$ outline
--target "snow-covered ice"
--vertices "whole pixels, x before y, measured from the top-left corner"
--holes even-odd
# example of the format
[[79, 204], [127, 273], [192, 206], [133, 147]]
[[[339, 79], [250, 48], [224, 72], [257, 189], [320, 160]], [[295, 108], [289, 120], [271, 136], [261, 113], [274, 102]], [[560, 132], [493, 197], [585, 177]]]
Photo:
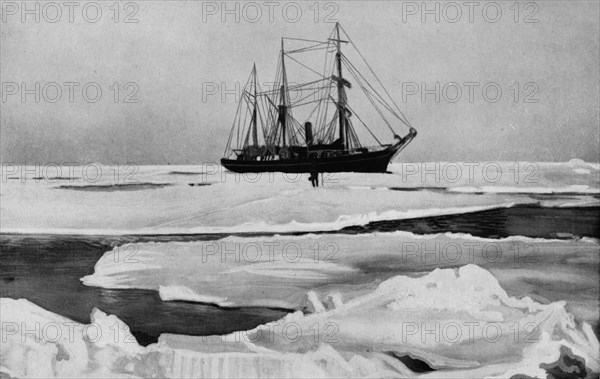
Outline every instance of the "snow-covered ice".
[[[374, 221], [411, 218], [471, 212], [520, 204], [541, 204], [545, 206], [560, 206], [599, 205], [599, 201], [593, 197], [600, 189], [597, 165], [576, 161], [566, 163], [462, 162], [422, 163], [399, 163], [390, 165], [391, 174], [365, 174], [345, 173], [325, 174], [325, 186], [315, 190], [310, 186], [306, 175], [271, 173], [238, 175], [228, 172], [216, 164], [196, 166], [140, 166], [134, 175], [116, 174], [115, 168], [110, 166], [66, 167], [62, 169], [38, 167], [3, 167], [1, 224], [3, 233], [106, 234], [182, 234], [203, 233], [316, 231], [335, 230], [348, 226], [361, 225]], [[579, 199], [535, 199], [528, 194], [579, 193]], [[376, 191], [394, 189], [423, 189], [418, 191]], [[579, 168], [590, 170], [588, 174], [572, 171]], [[53, 177], [62, 174], [64, 179], [58, 180]]]
[[542, 368], [557, 362], [565, 348], [591, 371], [600, 371], [599, 342], [587, 323], [576, 323], [561, 301], [544, 305], [527, 298], [520, 299], [508, 296], [491, 273], [475, 265], [467, 265], [457, 269], [437, 269], [422, 277], [395, 276], [384, 281], [370, 291], [356, 294], [333, 306], [321, 306], [312, 314], [295, 313], [248, 331], [221, 336], [197, 337], [162, 334], [158, 343], [143, 347], [139, 346], [123, 322], [98, 310], [93, 310], [90, 325], [79, 324], [49, 312], [27, 301], [2, 298], [0, 302], [3, 320], [2, 357], [0, 361], [0, 371], [12, 377], [147, 377], [152, 376], [174, 378], [209, 377], [417, 377], [401, 358], [407, 356], [425, 363], [435, 371], [425, 372], [424, 377], [449, 378], [509, 377], [518, 374], [544, 378], [547, 372]]
[[[407, 232], [386, 233], [231, 236], [209, 241], [138, 242], [133, 252], [122, 245], [108, 251], [96, 262], [93, 273], [80, 279], [85, 285], [113, 289], [147, 289], [156, 291], [162, 300], [210, 303], [225, 307], [254, 306], [285, 308], [293, 311], [281, 320], [230, 335], [199, 337], [163, 334], [157, 343], [142, 348], [132, 337], [128, 326], [117, 318], [95, 309], [87, 326], [42, 309], [26, 300], [1, 299], [2, 333], [0, 371], [11, 377], [402, 377], [508, 377], [518, 374], [546, 377], [546, 370], [567, 355], [570, 362], [584, 362], [587, 371], [599, 372], [598, 341], [589, 323], [598, 323], [598, 240], [588, 237], [566, 241], [515, 236], [493, 240], [460, 233], [418, 235]], [[391, 174], [328, 174], [324, 188], [312, 189], [304, 175], [263, 174], [242, 176], [224, 172], [217, 164], [198, 166], [142, 166], [133, 178], [116, 177], [107, 165], [96, 182], [85, 181], [76, 166], [74, 178], [51, 179], [69, 173], [41, 173], [39, 181], [15, 166], [3, 171], [2, 185], [0, 221], [3, 233], [105, 234], [109, 235], [140, 234], [151, 235], [248, 232], [284, 233], [332, 231], [376, 221], [454, 214], [529, 204], [551, 207], [599, 206], [599, 164], [573, 160], [565, 163], [463, 162], [390, 164]], [[411, 359], [436, 370], [420, 373], [411, 370]]]
[[[294, 309], [312, 305], [306, 297], [310, 290], [321, 296], [332, 287], [342, 295], [371, 288], [377, 283], [397, 273], [422, 273], [438, 267], [452, 267], [472, 263], [488, 268], [500, 278], [501, 282], [516, 293], [524, 295], [533, 288], [528, 280], [542, 281], [544, 291], [537, 293], [548, 300], [561, 300], [549, 297], [554, 291], [568, 297], [570, 311], [592, 322], [597, 321], [598, 299], [600, 276], [588, 267], [597, 267], [600, 259], [598, 242], [593, 239], [576, 241], [554, 240], [513, 236], [502, 239], [489, 239], [454, 233], [422, 235], [399, 231], [390, 233], [373, 233], [356, 235], [338, 234], [313, 234], [294, 236], [229, 237], [214, 241], [164, 242], [137, 243], [134, 249], [118, 247], [105, 253], [95, 265], [94, 273], [82, 278], [83, 284], [111, 289], [139, 288], [158, 291], [164, 301], [182, 300], [216, 304], [222, 306], [260, 306]], [[570, 259], [572, 264], [560, 264]]]

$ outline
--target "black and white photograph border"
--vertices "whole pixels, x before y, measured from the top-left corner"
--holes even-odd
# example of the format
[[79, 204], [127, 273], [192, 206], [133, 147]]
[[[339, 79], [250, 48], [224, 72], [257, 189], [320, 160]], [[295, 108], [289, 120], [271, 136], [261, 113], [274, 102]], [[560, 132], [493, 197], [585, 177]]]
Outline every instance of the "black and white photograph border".
[[388, 0], [284, 1], [116, 0], [74, 1], [0, 0], [0, 378], [337, 378], [360, 377], [429, 378], [598, 378], [600, 371], [600, 2], [587, 0], [419, 1]]

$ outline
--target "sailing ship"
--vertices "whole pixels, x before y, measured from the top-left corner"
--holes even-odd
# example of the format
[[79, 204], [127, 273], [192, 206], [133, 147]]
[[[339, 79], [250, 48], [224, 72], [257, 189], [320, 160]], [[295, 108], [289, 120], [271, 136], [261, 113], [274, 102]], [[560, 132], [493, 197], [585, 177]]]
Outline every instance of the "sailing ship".
[[[252, 69], [251, 74], [242, 91], [222, 162], [224, 167], [233, 172], [284, 172], [288, 173], [341, 172], [386, 172], [389, 162], [415, 138], [417, 132], [404, 115], [341, 25], [337, 22], [328, 39], [324, 41], [296, 38], [282, 38], [278, 66], [273, 87], [263, 90], [258, 80], [256, 65]], [[375, 111], [392, 133], [392, 143], [382, 143], [372, 131], [363, 119], [350, 104], [348, 95], [353, 84], [343, 76], [345, 72], [349, 73]], [[325, 52], [325, 61], [320, 72], [298, 58], [302, 54], [313, 54]], [[350, 60], [347, 47], [342, 53], [342, 44], [353, 48], [360, 62], [366, 66], [369, 78], [362, 74]], [[293, 64], [304, 71], [300, 83], [288, 82], [288, 65]], [[398, 135], [393, 126], [394, 121], [409, 129], [404, 136]], [[373, 145], [365, 146], [365, 129], [374, 141]], [[294, 115], [303, 112], [304, 127]], [[284, 49], [285, 43], [301, 45]], [[356, 126], [362, 126], [361, 131], [357, 130]]]

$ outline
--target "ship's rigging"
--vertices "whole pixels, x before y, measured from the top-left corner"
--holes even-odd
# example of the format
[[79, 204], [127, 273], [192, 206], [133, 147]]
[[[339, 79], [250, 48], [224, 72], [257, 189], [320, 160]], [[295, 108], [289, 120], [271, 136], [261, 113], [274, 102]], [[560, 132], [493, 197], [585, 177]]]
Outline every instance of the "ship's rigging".
[[[395, 138], [400, 139], [392, 125], [399, 122], [416, 135], [412, 126], [388, 92], [369, 64], [340, 24], [336, 25], [326, 42], [299, 38], [282, 38], [277, 69], [273, 86], [268, 89], [261, 88], [255, 64], [243, 89], [225, 152], [225, 156], [237, 155], [238, 159], [259, 160], [292, 159], [296, 147], [321, 148], [349, 152], [388, 146], [382, 143], [373, 131], [348, 101], [347, 91], [357, 86]], [[325, 57], [321, 73], [301, 60], [300, 56], [317, 52], [324, 52]], [[289, 83], [287, 65], [294, 65], [305, 72], [304, 77], [311, 75], [311, 79], [298, 83]], [[368, 80], [350, 60], [346, 52], [351, 47], [365, 66], [372, 80]], [[361, 142], [355, 126], [363, 127], [377, 145], [366, 147]], [[303, 113], [304, 121], [311, 123], [310, 127], [304, 126], [295, 117], [294, 113]], [[286, 49], [286, 43], [302, 46]], [[343, 77], [347, 73], [351, 75], [352, 82]]]

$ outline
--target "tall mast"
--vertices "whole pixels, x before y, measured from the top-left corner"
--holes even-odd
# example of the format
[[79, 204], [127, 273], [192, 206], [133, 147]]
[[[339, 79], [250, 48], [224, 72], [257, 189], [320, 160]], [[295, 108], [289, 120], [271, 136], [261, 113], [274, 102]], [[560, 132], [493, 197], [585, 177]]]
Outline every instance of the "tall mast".
[[252, 117], [252, 128], [253, 144], [256, 148], [258, 145], [257, 120], [257, 80], [256, 65], [254, 64], [252, 73], [253, 77], [254, 95], [254, 101], [253, 108], [254, 106]]
[[337, 51], [336, 55], [337, 69], [338, 78], [337, 82], [338, 96], [338, 107], [339, 129], [339, 137], [342, 144], [342, 149], [346, 148], [345, 138], [345, 99], [344, 86], [342, 76], [341, 51], [341, 39], [339, 27], [339, 23], [336, 23], [337, 45]]
[[287, 80], [286, 75], [284, 55], [284, 40], [282, 37], [281, 42], [281, 53], [282, 75], [282, 81], [280, 89], [280, 100], [281, 104], [279, 106], [279, 119], [282, 129], [282, 145], [286, 147], [286, 125], [287, 111], [286, 98], [285, 94], [286, 90], [285, 86]]

